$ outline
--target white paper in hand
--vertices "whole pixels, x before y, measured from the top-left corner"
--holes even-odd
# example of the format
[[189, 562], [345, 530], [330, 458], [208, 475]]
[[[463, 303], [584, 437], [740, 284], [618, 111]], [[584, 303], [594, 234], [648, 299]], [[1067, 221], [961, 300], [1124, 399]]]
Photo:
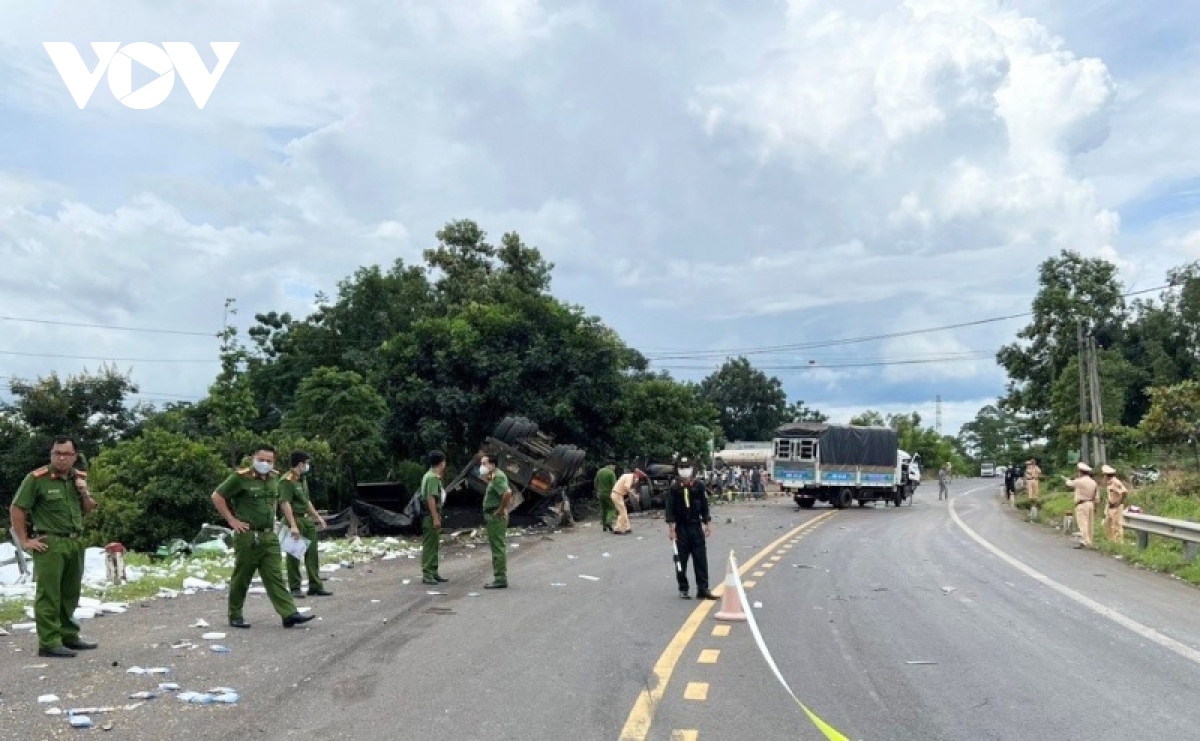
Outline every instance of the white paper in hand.
[[303, 560], [310, 541], [302, 537], [292, 537], [289, 531], [281, 540], [281, 547], [286, 554], [298, 559]]

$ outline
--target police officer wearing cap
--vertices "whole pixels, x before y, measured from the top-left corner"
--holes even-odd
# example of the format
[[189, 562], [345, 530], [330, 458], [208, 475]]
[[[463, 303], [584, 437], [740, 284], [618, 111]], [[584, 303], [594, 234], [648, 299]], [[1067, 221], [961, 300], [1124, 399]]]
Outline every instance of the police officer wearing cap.
[[1092, 469], [1087, 463], [1080, 461], [1077, 465], [1078, 477], [1074, 479], [1063, 477], [1067, 485], [1074, 490], [1075, 520], [1081, 535], [1081, 542], [1074, 547], [1078, 548], [1093, 547], [1093, 530], [1094, 512], [1098, 489], [1098, 482], [1093, 478]]
[[678, 476], [671, 486], [666, 499], [666, 512], [665, 517], [669, 530], [669, 537], [676, 545], [679, 563], [676, 574], [681, 598], [690, 599], [687, 569], [689, 559], [693, 560], [697, 591], [697, 598], [714, 600], [718, 598], [710, 592], [706, 537], [711, 536], [711, 519], [704, 484], [694, 478], [694, 464], [691, 458], [684, 456], [679, 458], [676, 465]]

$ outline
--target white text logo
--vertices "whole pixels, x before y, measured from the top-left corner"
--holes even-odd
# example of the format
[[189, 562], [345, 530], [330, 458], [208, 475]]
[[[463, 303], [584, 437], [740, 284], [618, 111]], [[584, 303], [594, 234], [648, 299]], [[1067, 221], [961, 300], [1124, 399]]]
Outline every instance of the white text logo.
[[[164, 101], [173, 89], [176, 70], [199, 109], [203, 109], [241, 42], [211, 42], [210, 46], [218, 60], [214, 70], [209, 72], [194, 45], [183, 42], [163, 42], [161, 47], [147, 42], [136, 42], [121, 46], [121, 42], [91, 42], [99, 61], [94, 70], [89, 70], [75, 46], [69, 42], [43, 42], [44, 46], [65, 84], [80, 109], [84, 108], [106, 70], [110, 89], [119, 102], [128, 107], [141, 110], [155, 107]], [[132, 90], [134, 61], [154, 72], [158, 77], [136, 90]]]

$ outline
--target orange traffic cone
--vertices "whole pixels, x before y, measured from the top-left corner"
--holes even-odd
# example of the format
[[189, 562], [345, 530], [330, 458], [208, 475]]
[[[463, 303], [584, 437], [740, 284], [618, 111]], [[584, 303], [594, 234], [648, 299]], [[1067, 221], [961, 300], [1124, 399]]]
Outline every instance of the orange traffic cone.
[[715, 614], [715, 619], [726, 621], [746, 621], [747, 618], [742, 605], [737, 588], [732, 563], [727, 563], [727, 574], [723, 585], [721, 609]]

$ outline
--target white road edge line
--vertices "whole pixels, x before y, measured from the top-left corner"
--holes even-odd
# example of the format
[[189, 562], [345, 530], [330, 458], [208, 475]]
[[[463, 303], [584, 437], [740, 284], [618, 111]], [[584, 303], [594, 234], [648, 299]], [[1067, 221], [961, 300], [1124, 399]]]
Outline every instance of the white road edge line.
[[969, 536], [983, 547], [1015, 568], [1059, 593], [1124, 627], [1138, 635], [1163, 647], [1195, 663], [1200, 665], [1200, 652], [1110, 608], [1054, 580], [1003, 551], [985, 539], [962, 521], [955, 509], [954, 499], [994, 487], [986, 486], [969, 490], [950, 499], [948, 503], [948, 510], [953, 521]]

